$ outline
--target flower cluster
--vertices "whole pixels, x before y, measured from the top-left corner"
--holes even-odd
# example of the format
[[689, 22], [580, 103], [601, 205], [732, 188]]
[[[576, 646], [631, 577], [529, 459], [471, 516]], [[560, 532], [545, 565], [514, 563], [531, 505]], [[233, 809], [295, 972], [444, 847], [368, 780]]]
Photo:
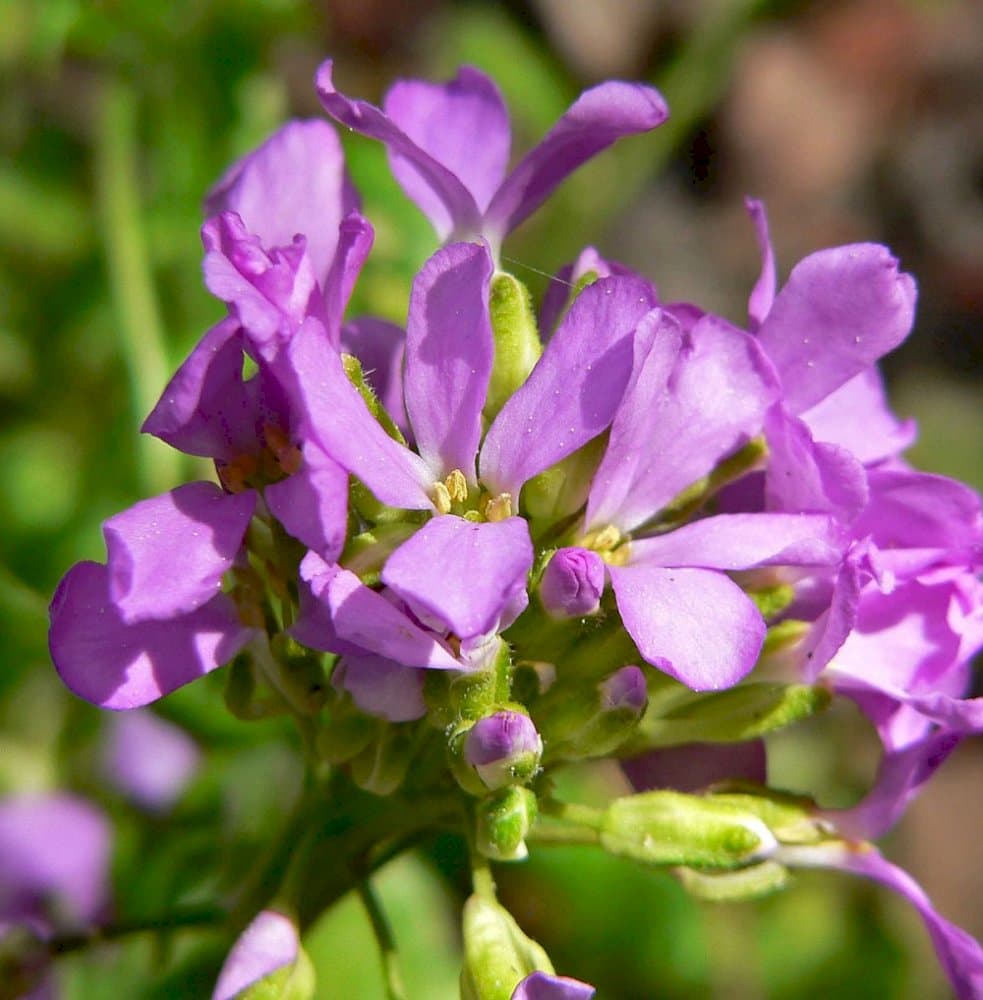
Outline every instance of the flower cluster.
[[[983, 519], [978, 496], [958, 482], [912, 470], [901, 457], [915, 430], [888, 409], [876, 363], [911, 331], [916, 285], [884, 247], [865, 243], [819, 251], [800, 262], [779, 289], [763, 205], [747, 202], [763, 261], [743, 327], [692, 304], [664, 302], [650, 281], [588, 249], [553, 281], [537, 311], [522, 283], [501, 268], [500, 244], [576, 168], [620, 138], [658, 127], [669, 114], [659, 93], [645, 85], [611, 82], [586, 91], [511, 172], [508, 115], [494, 82], [467, 67], [448, 83], [397, 82], [380, 108], [338, 92], [327, 62], [316, 79], [324, 109], [340, 124], [385, 144], [394, 178], [432, 223], [440, 245], [413, 280], [404, 329], [375, 317], [346, 318], [345, 309], [374, 238], [328, 122], [295, 120], [230, 169], [207, 198], [204, 281], [228, 309], [172, 378], [142, 429], [186, 453], [214, 460], [217, 482], [190, 482], [106, 521], [107, 563], [82, 562], [68, 572], [52, 601], [50, 647], [58, 672], [75, 694], [107, 709], [136, 709], [229, 662], [225, 702], [242, 719], [287, 712], [297, 719], [324, 801], [353, 801], [366, 835], [334, 847], [338, 868], [372, 870], [371, 838], [438, 826], [461, 832], [472, 846], [476, 890], [464, 908], [464, 997], [585, 998], [592, 988], [561, 976], [497, 901], [486, 862], [521, 859], [536, 840], [578, 839], [647, 864], [672, 866], [695, 894], [740, 899], [780, 885], [789, 866], [836, 867], [887, 884], [914, 904], [958, 993], [969, 998], [983, 989], [983, 950], [936, 913], [919, 888], [866, 841], [885, 832], [961, 738], [983, 728], [983, 700], [965, 698], [971, 656], [983, 643]], [[822, 710], [834, 695], [854, 700], [876, 729], [885, 751], [876, 785], [856, 808], [838, 813], [766, 788], [764, 734]], [[228, 998], [274, 975], [311, 994], [298, 935], [338, 892], [292, 878], [260, 906], [230, 955], [215, 995]], [[620, 758], [639, 792], [592, 810], [553, 798], [549, 773], [556, 764], [608, 755]], [[394, 808], [366, 807], [364, 791]]]

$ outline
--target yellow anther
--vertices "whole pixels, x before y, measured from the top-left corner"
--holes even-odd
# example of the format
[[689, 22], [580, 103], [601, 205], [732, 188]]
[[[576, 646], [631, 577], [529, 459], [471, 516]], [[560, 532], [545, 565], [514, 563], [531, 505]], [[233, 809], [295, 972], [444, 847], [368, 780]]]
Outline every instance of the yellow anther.
[[512, 495], [506, 492], [494, 497], [488, 497], [484, 502], [482, 506], [482, 511], [487, 521], [492, 522], [502, 521], [512, 516]]
[[452, 498], [447, 486], [442, 482], [436, 481], [433, 485], [433, 498], [434, 505], [438, 513], [443, 514], [450, 513], [452, 505]]
[[459, 469], [454, 469], [449, 473], [444, 482], [449, 496], [452, 502], [461, 503], [467, 500], [468, 494], [468, 486], [466, 478], [463, 472]]
[[623, 538], [620, 530], [613, 525], [608, 525], [603, 528], [588, 533], [581, 542], [582, 547], [601, 553], [609, 552], [616, 548]]

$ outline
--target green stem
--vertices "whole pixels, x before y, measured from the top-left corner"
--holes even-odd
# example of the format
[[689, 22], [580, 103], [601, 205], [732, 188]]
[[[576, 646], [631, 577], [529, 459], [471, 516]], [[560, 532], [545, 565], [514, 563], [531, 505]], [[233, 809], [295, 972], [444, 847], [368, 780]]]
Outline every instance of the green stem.
[[589, 827], [539, 822], [526, 837], [529, 842], [547, 845], [571, 845], [586, 844], [595, 845], [600, 843], [600, 836], [597, 830]]
[[[118, 80], [106, 80], [102, 91], [95, 136], [95, 176], [101, 231], [123, 355], [127, 366], [135, 415], [140, 421], [151, 410], [166, 382], [168, 371], [162, 327], [141, 217], [138, 177], [138, 143], [136, 133], [137, 99], [131, 87]], [[153, 437], [142, 436], [138, 456], [143, 488], [156, 493], [171, 488], [180, 477], [180, 455]]]
[[228, 911], [212, 905], [154, 916], [104, 925], [80, 933], [55, 936], [46, 943], [51, 954], [60, 955], [133, 935], [177, 930], [186, 928], [219, 925], [228, 918]]
[[548, 817], [583, 828], [596, 834], [603, 826], [603, 811], [596, 808], [575, 803], [565, 803], [554, 799], [544, 798], [539, 804], [541, 812]]
[[380, 902], [369, 880], [358, 882], [357, 890], [367, 914], [379, 946], [388, 1000], [406, 1000], [407, 996], [399, 967], [397, 945], [390, 925]]

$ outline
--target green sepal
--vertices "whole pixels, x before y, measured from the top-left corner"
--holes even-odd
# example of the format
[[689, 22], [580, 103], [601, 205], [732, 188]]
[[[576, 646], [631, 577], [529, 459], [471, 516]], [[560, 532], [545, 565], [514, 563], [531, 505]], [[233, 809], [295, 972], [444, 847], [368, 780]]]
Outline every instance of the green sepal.
[[511, 669], [511, 654], [507, 643], [499, 641], [498, 649], [492, 662], [483, 669], [470, 672], [428, 671], [424, 681], [424, 696], [432, 723], [441, 729], [464, 720], [475, 721], [492, 713], [500, 703], [509, 700]]
[[354, 356], [342, 353], [341, 358], [346, 375], [358, 391], [369, 410], [390, 437], [402, 444], [406, 444], [405, 438], [379, 400], [374, 390], [365, 378], [360, 361]]
[[510, 1000], [517, 984], [535, 970], [553, 974], [554, 968], [544, 949], [524, 933], [507, 910], [494, 900], [474, 893], [466, 902], [463, 911], [464, 964], [461, 980], [461, 1000]]
[[256, 668], [248, 652], [242, 652], [235, 657], [227, 670], [224, 697], [226, 707], [233, 716], [242, 721], [257, 721], [285, 714], [290, 710], [287, 702], [264, 681], [258, 682]]
[[822, 823], [814, 818], [816, 807], [814, 800], [806, 797], [741, 783], [734, 790], [713, 794], [710, 798], [714, 800], [754, 814], [760, 818], [781, 843], [801, 845], [817, 843], [828, 838], [828, 834]]
[[310, 652], [299, 655], [283, 655], [276, 658], [280, 691], [295, 711], [302, 715], [315, 715], [323, 708], [328, 696], [327, 681], [320, 654]]
[[483, 414], [487, 420], [491, 421], [517, 389], [523, 384], [542, 353], [542, 348], [530, 293], [524, 284], [508, 273], [498, 271], [492, 279], [489, 299], [490, 317], [495, 349], [493, 365]]
[[314, 967], [303, 948], [299, 946], [297, 957], [294, 962], [278, 969], [236, 994], [236, 1000], [312, 1000], [316, 995], [316, 979]]
[[520, 786], [510, 786], [488, 796], [477, 804], [476, 813], [477, 824], [476, 835], [476, 845], [481, 854], [492, 859], [502, 861], [523, 860], [529, 855], [524, 839], [535, 822], [538, 812], [536, 796], [527, 788]]
[[786, 685], [774, 682], [756, 682], [738, 686], [725, 691], [688, 697], [684, 703], [655, 718], [651, 713], [644, 719], [631, 743], [631, 751], [696, 742], [739, 742], [756, 738], [812, 716], [826, 709], [831, 701], [831, 695], [825, 687], [805, 685]]
[[608, 443], [608, 433], [604, 432], [586, 443], [571, 454], [535, 476], [524, 485], [522, 492], [522, 505], [525, 512], [533, 522], [533, 532], [538, 534], [540, 526], [551, 526], [577, 512], [585, 502], [595, 473]]
[[811, 628], [811, 623], [795, 619], [786, 619], [769, 627], [767, 631], [761, 653], [762, 658], [778, 653], [800, 641]]
[[599, 831], [601, 844], [609, 853], [653, 865], [716, 868], [735, 868], [753, 860], [758, 851], [772, 848], [774, 840], [759, 816], [712, 797], [703, 797], [670, 791], [653, 791], [616, 799], [603, 811]]
[[352, 780], [364, 790], [380, 796], [392, 795], [403, 784], [417, 747], [416, 727], [408, 724], [384, 723], [378, 732], [378, 737], [351, 760], [350, 769]]
[[690, 895], [703, 900], [713, 902], [736, 902], [757, 899], [782, 889], [788, 885], [790, 877], [787, 869], [776, 862], [769, 860], [733, 871], [711, 873], [683, 867], [675, 870], [675, 875]]
[[330, 721], [319, 730], [316, 740], [316, 748], [319, 758], [331, 764], [340, 764], [351, 760], [366, 749], [384, 724], [378, 719], [365, 715], [354, 709], [332, 713]]
[[783, 611], [792, 603], [796, 596], [794, 587], [789, 584], [781, 584], [760, 590], [751, 590], [747, 591], [748, 596], [755, 604], [764, 619], [769, 619]]

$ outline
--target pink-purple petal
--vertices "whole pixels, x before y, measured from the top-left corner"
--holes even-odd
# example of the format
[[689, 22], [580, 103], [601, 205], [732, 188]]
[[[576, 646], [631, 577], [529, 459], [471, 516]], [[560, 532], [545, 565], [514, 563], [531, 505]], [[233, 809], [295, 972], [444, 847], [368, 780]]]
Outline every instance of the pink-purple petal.
[[255, 450], [257, 438], [256, 418], [258, 404], [255, 381], [244, 382], [242, 376], [243, 352], [241, 328], [238, 320], [229, 317], [210, 329], [173, 376], [141, 429], [186, 453], [228, 461], [239, 455]]
[[354, 702], [362, 711], [395, 722], [408, 722], [426, 715], [427, 707], [423, 694], [424, 670], [409, 668], [402, 663], [374, 654], [347, 654], [338, 664], [332, 674], [332, 682], [337, 689], [348, 693]]
[[332, 76], [332, 60], [326, 60], [316, 74], [316, 86], [323, 106], [330, 115], [346, 127], [384, 143], [391, 156], [399, 157], [407, 166], [411, 164], [417, 179], [416, 191], [426, 191], [426, 200], [417, 202], [433, 224], [441, 239], [445, 239], [453, 232], [476, 234], [481, 230], [480, 213], [473, 196], [453, 171], [440, 162], [417, 144], [382, 110], [365, 101], [349, 99], [335, 89]]
[[414, 281], [408, 313], [404, 383], [405, 405], [419, 452], [433, 473], [433, 480], [442, 480], [454, 469], [462, 471], [469, 483], [475, 484], [475, 460], [482, 431], [481, 413], [492, 369], [494, 348], [489, 311], [489, 284], [494, 265], [486, 244], [458, 243], [439, 250], [424, 266]]
[[66, 686], [78, 696], [106, 709], [127, 709], [143, 706], [228, 662], [252, 637], [253, 631], [243, 626], [231, 601], [222, 593], [190, 613], [163, 621], [143, 621], [129, 625], [122, 620], [109, 595], [109, 572], [104, 565], [81, 561], [62, 580], [52, 600], [49, 646], [54, 664]]
[[[439, 84], [416, 80], [399, 80], [387, 93], [383, 103], [385, 113], [416, 145], [457, 177], [473, 197], [479, 210], [483, 212], [503, 180], [510, 155], [510, 130], [508, 113], [498, 88], [490, 78], [472, 67], [463, 66], [452, 80]], [[421, 177], [412, 160], [391, 151], [390, 158], [393, 173], [409, 197], [430, 217], [440, 217], [444, 205], [432, 190], [425, 176]], [[447, 218], [438, 228], [444, 227], [454, 221]]]
[[633, 565], [643, 562], [666, 567], [684, 566], [726, 570], [739, 570], [772, 565], [814, 566], [835, 565], [843, 554], [845, 539], [842, 530], [828, 517], [819, 515], [757, 514], [724, 514], [688, 523], [672, 532], [631, 542], [631, 561]]
[[349, 478], [347, 472], [312, 442], [308, 442], [302, 447], [303, 463], [299, 470], [279, 482], [266, 486], [264, 498], [270, 511], [290, 534], [328, 561], [336, 561], [344, 548], [348, 526], [348, 506]]
[[313, 440], [336, 462], [363, 481], [381, 502], [405, 509], [429, 509], [433, 507], [428, 493], [434, 479], [425, 462], [389, 436], [371, 414], [359, 394], [346, 375], [340, 357], [331, 347], [320, 326], [308, 323], [291, 340], [287, 350], [295, 381], [293, 392], [299, 411], [304, 414], [302, 435]]
[[893, 349], [907, 336], [913, 322], [916, 288], [912, 277], [898, 271], [898, 261], [881, 245], [857, 244], [822, 250], [805, 258], [794, 268], [758, 332], [759, 340], [781, 376], [786, 405], [793, 414], [810, 408]]
[[752, 669], [757, 659], [765, 634], [765, 624], [759, 612], [744, 592], [724, 574], [711, 570], [684, 568], [668, 569], [647, 564], [608, 568], [622, 621], [646, 661], [694, 690], [717, 690], [733, 686]]
[[327, 606], [335, 632], [342, 641], [367, 653], [374, 653], [409, 667], [445, 669], [461, 669], [461, 665], [445, 647], [437, 641], [435, 635], [421, 628], [383, 596], [366, 586], [350, 571], [339, 568], [333, 572], [310, 582], [316, 596]]
[[336, 348], [340, 340], [342, 320], [356, 281], [372, 247], [374, 239], [374, 228], [359, 212], [352, 212], [343, 219], [339, 227], [337, 246], [332, 265], [322, 285], [324, 304], [323, 311], [329, 336]]
[[779, 393], [770, 368], [751, 337], [711, 315], [704, 316], [689, 333], [683, 332], [673, 318], [662, 312], [657, 317], [649, 351], [639, 360], [612, 426], [608, 447], [593, 481], [586, 514], [587, 527], [611, 524], [628, 531], [640, 525], [760, 432], [765, 412]]
[[434, 625], [441, 624], [461, 639], [482, 636], [497, 627], [502, 617], [520, 592], [524, 592], [528, 573], [532, 566], [533, 550], [525, 522], [515, 517], [498, 522], [475, 523], [452, 515], [444, 515], [432, 519], [391, 554], [382, 572], [382, 581], [401, 597], [417, 617]]
[[749, 297], [748, 305], [749, 329], [753, 332], [757, 331], [767, 316], [774, 301], [776, 289], [776, 276], [775, 257], [770, 238], [768, 221], [764, 203], [758, 199], [745, 198], [745, 205], [754, 226], [761, 256], [761, 271]]
[[611, 80], [585, 91], [564, 114], [536, 147], [529, 151], [511, 172], [494, 196], [486, 212], [485, 234], [495, 246], [540, 205], [566, 177], [619, 138], [648, 131], [663, 123], [669, 114], [665, 101], [656, 89], [640, 84]]
[[898, 455], [913, 443], [917, 435], [917, 427], [913, 419], [899, 420], [888, 406], [882, 380], [876, 367], [871, 366], [849, 380], [813, 406], [801, 413], [801, 419], [809, 428], [815, 440], [845, 448], [864, 464], [871, 464]]
[[305, 234], [316, 280], [323, 284], [334, 256], [339, 224], [346, 215], [359, 206], [359, 199], [346, 171], [343, 151], [335, 130], [323, 120], [289, 121], [256, 150], [234, 164], [210, 192], [205, 205], [208, 216], [231, 210], [241, 217], [249, 231], [257, 235], [268, 248], [291, 244], [296, 234]]
[[769, 450], [769, 458], [766, 472], [765, 493], [767, 506], [772, 510], [799, 512], [829, 512], [847, 523], [852, 521], [866, 505], [869, 497], [867, 478], [863, 465], [849, 451], [836, 445], [814, 441], [805, 423], [787, 412], [781, 405], [774, 405], [766, 416], [765, 429]]
[[839, 832], [852, 839], [875, 839], [884, 836], [902, 815], [909, 803], [961, 742], [963, 734], [944, 730], [931, 734], [903, 749], [884, 752], [873, 787], [861, 801], [849, 809], [828, 811], [824, 814]]
[[480, 452], [480, 479], [494, 492], [509, 492], [515, 499], [526, 481], [568, 455], [606, 429], [614, 415], [630, 375], [633, 358], [633, 334], [640, 321], [653, 307], [650, 285], [640, 279], [613, 277], [597, 281], [580, 292], [527, 380], [506, 403], [493, 422]]
[[239, 551], [258, 496], [252, 490], [230, 496], [210, 482], [194, 482], [140, 502], [105, 521], [103, 529], [108, 555], [109, 593], [123, 622], [167, 619], [199, 607], [220, 592], [223, 574], [230, 568]]

